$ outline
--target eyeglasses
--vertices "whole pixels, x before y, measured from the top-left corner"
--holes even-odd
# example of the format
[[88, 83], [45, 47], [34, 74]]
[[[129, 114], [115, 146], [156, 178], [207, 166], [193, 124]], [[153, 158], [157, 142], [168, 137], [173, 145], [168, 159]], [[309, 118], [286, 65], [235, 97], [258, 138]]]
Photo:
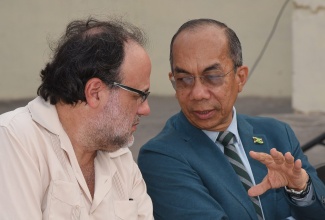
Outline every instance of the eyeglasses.
[[175, 89], [187, 89], [191, 88], [194, 84], [195, 80], [195, 78], [200, 78], [201, 82], [208, 87], [212, 88], [215, 87], [222, 85], [225, 76], [226, 76], [231, 72], [237, 68], [235, 67], [228, 72], [226, 73], [220, 73], [222, 72], [211, 74], [205, 74], [201, 76], [194, 76], [186, 74], [180, 73], [175, 75], [175, 73], [171, 79], [172, 84]]
[[141, 99], [141, 103], [145, 102], [148, 97], [150, 93], [149, 91], [144, 92], [140, 90], [126, 86], [122, 84], [115, 82], [113, 82], [113, 85], [130, 92], [136, 93], [136, 94], [140, 95]]

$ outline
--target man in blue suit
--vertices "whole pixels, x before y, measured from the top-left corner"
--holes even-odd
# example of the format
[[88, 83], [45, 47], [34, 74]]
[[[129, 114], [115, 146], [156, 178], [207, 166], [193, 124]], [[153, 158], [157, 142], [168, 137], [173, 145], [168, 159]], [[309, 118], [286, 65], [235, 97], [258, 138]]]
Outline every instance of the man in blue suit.
[[190, 20], [182, 25], [172, 39], [170, 49], [171, 70], [169, 77], [175, 89], [181, 112], [171, 117], [161, 132], [142, 147], [138, 159], [138, 163], [148, 188], [148, 192], [153, 201], [155, 220], [164, 220], [253, 219], [325, 219], [325, 187], [301, 150], [297, 139], [291, 128], [286, 124], [271, 118], [253, 117], [237, 114], [234, 104], [238, 95], [242, 90], [248, 78], [248, 68], [242, 64], [242, 55], [240, 42], [233, 30], [222, 23], [211, 19]]

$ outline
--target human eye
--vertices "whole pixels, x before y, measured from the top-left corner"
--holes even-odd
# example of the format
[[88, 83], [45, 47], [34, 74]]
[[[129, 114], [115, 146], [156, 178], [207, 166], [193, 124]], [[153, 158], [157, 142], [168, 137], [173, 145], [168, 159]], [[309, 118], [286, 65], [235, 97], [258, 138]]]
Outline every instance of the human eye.
[[213, 80], [211, 81], [216, 80], [217, 80], [223, 77], [223, 75], [221, 74], [207, 74], [209, 75], [205, 75], [205, 78], [209, 80]]
[[194, 80], [193, 76], [186, 74], [178, 74], [174, 76], [175, 82], [175, 84], [176, 88], [180, 89], [184, 89], [188, 88], [193, 84]]
[[184, 84], [190, 85], [193, 81], [193, 77], [191, 76], [180, 75], [175, 78], [177, 82]]
[[222, 83], [222, 79], [223, 75], [221, 74], [215, 73], [217, 74], [212, 74], [204, 75], [205, 80], [210, 84], [217, 85], [221, 83]]

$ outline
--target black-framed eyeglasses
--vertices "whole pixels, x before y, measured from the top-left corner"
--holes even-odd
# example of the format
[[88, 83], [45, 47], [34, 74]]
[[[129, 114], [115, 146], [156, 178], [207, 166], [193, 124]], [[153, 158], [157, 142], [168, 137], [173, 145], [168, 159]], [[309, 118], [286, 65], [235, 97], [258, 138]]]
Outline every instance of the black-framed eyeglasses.
[[150, 93], [151, 92], [147, 91], [144, 92], [140, 90], [127, 86], [124, 85], [116, 82], [111, 83], [115, 86], [119, 86], [118, 87], [127, 91], [135, 93], [139, 95], [140, 95], [141, 99], [141, 103], [145, 102], [148, 97]]
[[190, 89], [194, 85], [195, 79], [195, 78], [199, 78], [200, 79], [202, 83], [211, 88], [220, 86], [223, 82], [224, 77], [225, 77], [231, 72], [237, 69], [236, 68], [235, 66], [234, 68], [227, 72], [226, 73], [218, 72], [211, 74], [206, 74], [199, 76], [195, 76], [187, 74], [180, 73], [178, 74], [174, 74], [171, 80], [173, 87], [179, 89]]

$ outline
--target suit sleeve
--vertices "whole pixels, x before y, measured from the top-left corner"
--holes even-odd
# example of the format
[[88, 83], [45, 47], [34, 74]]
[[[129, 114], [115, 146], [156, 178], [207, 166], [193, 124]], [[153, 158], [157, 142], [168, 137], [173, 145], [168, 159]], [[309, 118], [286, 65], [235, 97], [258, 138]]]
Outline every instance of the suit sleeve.
[[138, 158], [138, 163], [148, 187], [148, 192], [153, 201], [155, 220], [185, 219], [187, 220], [228, 219], [222, 207], [210, 196], [208, 191], [205, 187], [197, 173], [191, 167], [182, 156], [173, 152], [164, 151], [164, 153], [157, 151], [142, 148]]
[[299, 206], [295, 203], [291, 201], [291, 199], [287, 196], [291, 206], [292, 214], [296, 219], [323, 219], [325, 215], [325, 186], [322, 181], [318, 178], [316, 170], [313, 167], [308, 161], [307, 157], [303, 153], [301, 149], [298, 141], [294, 133], [288, 125], [286, 128], [290, 141], [292, 147], [291, 152], [295, 159], [301, 159], [303, 167], [310, 176], [312, 182], [314, 193], [313, 201], [310, 205], [306, 206]]

